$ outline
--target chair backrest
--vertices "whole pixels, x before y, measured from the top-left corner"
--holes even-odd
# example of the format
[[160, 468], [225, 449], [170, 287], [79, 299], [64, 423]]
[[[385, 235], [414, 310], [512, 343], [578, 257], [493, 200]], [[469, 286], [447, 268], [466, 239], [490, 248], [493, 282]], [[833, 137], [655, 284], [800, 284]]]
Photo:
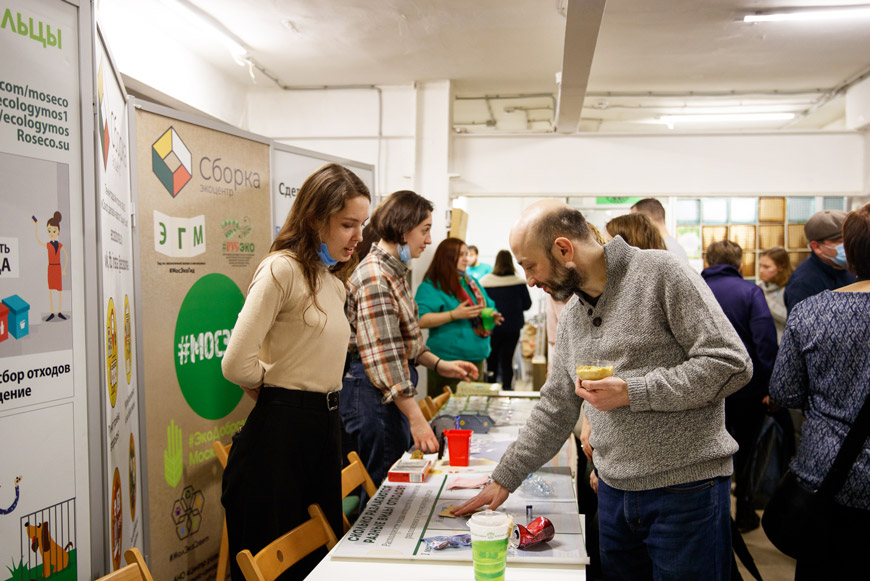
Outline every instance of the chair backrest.
[[449, 391], [437, 396], [433, 398], [434, 408], [434, 413], [437, 413], [443, 405], [447, 402], [451, 395]]
[[[427, 399], [419, 400], [419, 406], [424, 417], [426, 421], [430, 421], [433, 417], [434, 413], [432, 408], [430, 404]], [[427, 397], [429, 399], [431, 399], [428, 395]]]
[[215, 455], [223, 468], [225, 469], [227, 464], [228, 459], [228, 455], [232, 446], [232, 442], [224, 446], [220, 441], [213, 441], [213, 448]]
[[[229, 564], [230, 554], [229, 556], [228, 537], [226, 520], [224, 518], [222, 534], [219, 550], [216, 574], [216, 581], [225, 581]], [[227, 464], [229, 452], [232, 446], [232, 442], [225, 446], [219, 441], [213, 441], [213, 448], [215, 455], [224, 470]]]
[[125, 560], [129, 564], [101, 578], [97, 581], [153, 581], [153, 578], [141, 553], [138, 549], [134, 547], [125, 551]]
[[[359, 456], [356, 452], [352, 451], [347, 454], [350, 464], [342, 470], [342, 500], [360, 486], [363, 486], [369, 498], [373, 497], [377, 489]], [[346, 533], [350, 528], [350, 524], [346, 515], [343, 514], [344, 528]]]
[[338, 541], [319, 505], [313, 504], [307, 509], [312, 518], [281, 536], [254, 555], [247, 549], [238, 553], [237, 560], [246, 581], [272, 581], [301, 559], [320, 547], [325, 546], [330, 550]]

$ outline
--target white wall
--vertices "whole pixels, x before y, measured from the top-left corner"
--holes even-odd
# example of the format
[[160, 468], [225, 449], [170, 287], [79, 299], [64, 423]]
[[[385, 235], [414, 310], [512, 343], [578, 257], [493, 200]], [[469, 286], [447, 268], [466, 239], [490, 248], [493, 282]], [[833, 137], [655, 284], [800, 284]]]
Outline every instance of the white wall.
[[864, 176], [862, 194], [865, 196], [870, 196], [870, 131], [863, 132], [864, 146], [864, 158], [863, 162], [864, 168]]
[[846, 111], [846, 128], [854, 130], [867, 129], [870, 125], [870, 76], [868, 78], [850, 87], [846, 93], [845, 99], [846, 103], [845, 107]]
[[858, 133], [790, 133], [650, 136], [622, 135], [454, 136], [453, 171], [459, 176], [452, 181], [453, 195], [607, 195], [622, 196], [779, 194], [854, 195], [864, 191], [864, 138]]
[[[469, 218], [465, 243], [479, 247], [479, 261], [493, 265], [498, 250], [509, 250], [509, 231], [524, 209], [543, 198], [537, 197], [463, 197], [454, 200], [454, 205], [468, 212]], [[539, 312], [538, 302], [547, 296], [540, 289], [529, 288], [533, 301], [533, 307], [526, 315], [533, 315]], [[518, 276], [524, 277], [524, 271], [513, 261]]]
[[381, 195], [402, 189], [413, 189], [415, 168], [415, 142], [417, 115], [417, 92], [412, 85], [346, 90], [301, 90], [259, 89], [249, 91], [245, 108], [245, 129], [299, 147], [375, 165], [377, 180], [376, 192]]
[[[109, 48], [120, 72], [141, 84], [187, 105], [191, 108], [238, 127], [243, 125], [247, 85], [237, 82], [192, 52], [181, 39], [199, 38], [189, 30], [183, 36], [168, 24], [180, 25], [177, 16], [167, 10], [165, 5], [149, 0], [101, 0], [97, 17]], [[230, 53], [219, 46], [220, 58], [231, 59]]]

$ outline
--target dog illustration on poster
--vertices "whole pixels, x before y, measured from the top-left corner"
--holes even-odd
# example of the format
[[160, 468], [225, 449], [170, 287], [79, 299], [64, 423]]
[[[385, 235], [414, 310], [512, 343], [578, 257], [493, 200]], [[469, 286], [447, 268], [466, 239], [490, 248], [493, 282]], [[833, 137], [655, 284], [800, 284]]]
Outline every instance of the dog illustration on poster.
[[31, 550], [39, 554], [41, 557], [43, 565], [43, 578], [49, 578], [53, 573], [57, 573], [63, 570], [69, 564], [69, 558], [68, 551], [72, 546], [72, 542], [67, 543], [66, 547], [62, 547], [52, 538], [48, 522], [35, 525], [26, 522], [24, 525], [31, 542]]

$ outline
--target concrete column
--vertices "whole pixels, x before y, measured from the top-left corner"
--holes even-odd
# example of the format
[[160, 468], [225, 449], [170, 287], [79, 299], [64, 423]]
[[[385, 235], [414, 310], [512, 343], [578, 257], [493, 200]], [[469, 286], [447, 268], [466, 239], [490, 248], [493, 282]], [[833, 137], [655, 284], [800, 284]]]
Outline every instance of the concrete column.
[[414, 190], [434, 203], [432, 238], [433, 243], [413, 265], [413, 284], [415, 288], [421, 282], [424, 273], [430, 263], [436, 247], [446, 236], [449, 224], [446, 216], [450, 206], [448, 167], [450, 156], [450, 137], [452, 113], [452, 86], [449, 80], [417, 83], [417, 100], [415, 146]]
[[[416, 125], [415, 138], [414, 191], [433, 202], [435, 208], [433, 212], [432, 244], [412, 265], [412, 287], [415, 291], [431, 261], [438, 244], [446, 238], [449, 223], [446, 217], [449, 209], [449, 186], [448, 167], [450, 156], [450, 134], [452, 122], [452, 86], [449, 80], [423, 82], [416, 84]], [[419, 366], [418, 399], [425, 398], [427, 391], [426, 368]], [[424, 336], [428, 338], [428, 332], [424, 330]]]

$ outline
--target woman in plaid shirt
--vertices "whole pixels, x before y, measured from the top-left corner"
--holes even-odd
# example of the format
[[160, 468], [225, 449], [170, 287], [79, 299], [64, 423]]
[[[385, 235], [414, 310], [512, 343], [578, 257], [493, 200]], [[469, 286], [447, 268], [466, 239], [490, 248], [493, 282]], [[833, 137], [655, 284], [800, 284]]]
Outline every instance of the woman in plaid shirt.
[[427, 349], [418, 323], [418, 311], [407, 278], [410, 259], [419, 257], [431, 242], [432, 203], [410, 190], [392, 193], [373, 213], [370, 224], [381, 237], [347, 282], [347, 315], [351, 325], [350, 366], [344, 378], [340, 408], [345, 430], [356, 440], [357, 449], [373, 481], [378, 485], [386, 477], [389, 467], [412, 445], [426, 453], [438, 451], [438, 441], [415, 401], [417, 377], [416, 365], [422, 365], [446, 377], [462, 378], [479, 376], [477, 368], [469, 362], [441, 360]]

